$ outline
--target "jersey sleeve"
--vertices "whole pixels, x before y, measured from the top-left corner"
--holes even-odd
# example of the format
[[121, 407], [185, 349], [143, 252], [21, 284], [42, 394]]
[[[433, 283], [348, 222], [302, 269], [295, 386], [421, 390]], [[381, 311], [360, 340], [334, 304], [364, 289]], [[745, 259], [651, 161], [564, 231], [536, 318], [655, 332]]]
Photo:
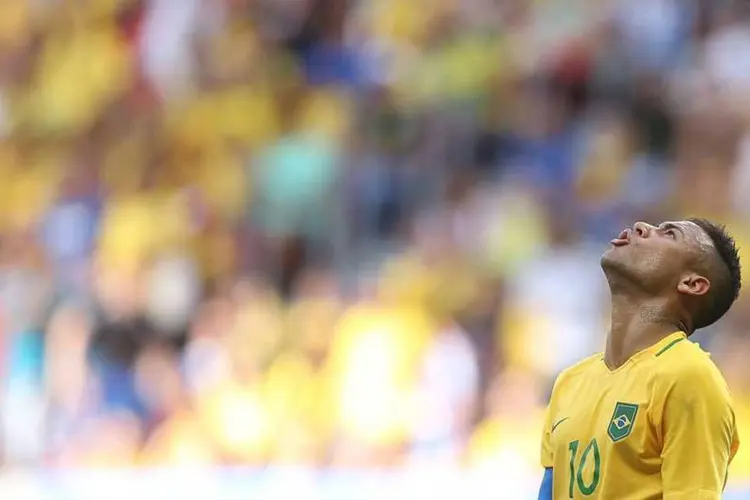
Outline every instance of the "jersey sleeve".
[[551, 441], [552, 411], [552, 403], [551, 401], [547, 408], [544, 423], [544, 427], [542, 431], [541, 450], [541, 466], [546, 469], [553, 467], [553, 449]]
[[662, 470], [663, 496], [664, 500], [719, 500], [726, 482], [728, 466], [737, 449], [738, 443], [731, 400], [724, 382], [714, 366], [683, 371], [672, 380], [666, 382], [661, 405], [660, 426], [662, 445]]
[[556, 403], [563, 384], [564, 371], [563, 374], [559, 375], [555, 382], [545, 414], [544, 423], [544, 428], [542, 429], [541, 452], [541, 465], [545, 468], [553, 468], [554, 458], [553, 446], [551, 438], [552, 428], [556, 414]]

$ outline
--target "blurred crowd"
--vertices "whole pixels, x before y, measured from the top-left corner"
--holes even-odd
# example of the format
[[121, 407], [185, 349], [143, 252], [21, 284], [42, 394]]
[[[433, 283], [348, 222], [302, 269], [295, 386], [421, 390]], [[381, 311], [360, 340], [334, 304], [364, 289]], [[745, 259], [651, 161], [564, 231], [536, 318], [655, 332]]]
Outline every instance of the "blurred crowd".
[[[0, 318], [2, 461], [7, 466], [39, 465], [64, 467], [197, 465], [464, 466], [480, 471], [537, 470], [543, 410], [554, 378], [564, 367], [602, 348], [608, 325], [607, 290], [598, 262], [607, 241], [636, 219], [655, 221], [694, 214], [727, 223], [750, 258], [750, 12], [743, 2], [691, 0], [5, 0], [0, 3]], [[741, 435], [750, 436], [750, 295], [744, 294], [729, 317], [698, 338], [711, 351], [733, 389]], [[750, 440], [737, 455], [731, 478], [750, 479]]]

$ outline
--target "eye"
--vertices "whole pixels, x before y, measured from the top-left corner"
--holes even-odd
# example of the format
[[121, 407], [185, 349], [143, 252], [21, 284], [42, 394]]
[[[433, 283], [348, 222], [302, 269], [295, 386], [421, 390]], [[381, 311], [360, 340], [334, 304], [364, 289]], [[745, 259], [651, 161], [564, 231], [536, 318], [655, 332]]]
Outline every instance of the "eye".
[[674, 230], [672, 229], [667, 229], [665, 232], [666, 235], [671, 238], [674, 239], [676, 238], [676, 234]]

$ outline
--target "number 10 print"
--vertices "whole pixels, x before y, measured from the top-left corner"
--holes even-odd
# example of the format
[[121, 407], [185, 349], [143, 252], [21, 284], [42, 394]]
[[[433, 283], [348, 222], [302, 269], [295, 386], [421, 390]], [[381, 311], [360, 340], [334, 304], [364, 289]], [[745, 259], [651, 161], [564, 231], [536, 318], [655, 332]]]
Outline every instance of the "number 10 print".
[[[581, 454], [580, 461], [576, 468], [576, 461], [578, 453], [579, 441], [577, 440], [570, 442], [568, 447], [571, 454], [570, 459], [569, 498], [574, 498], [574, 490], [576, 486], [582, 495], [589, 496], [596, 490], [600, 477], [601, 460], [599, 448], [596, 439], [592, 439]], [[593, 453], [594, 466], [593, 475], [590, 482], [586, 482], [583, 476], [586, 463], [591, 453]]]

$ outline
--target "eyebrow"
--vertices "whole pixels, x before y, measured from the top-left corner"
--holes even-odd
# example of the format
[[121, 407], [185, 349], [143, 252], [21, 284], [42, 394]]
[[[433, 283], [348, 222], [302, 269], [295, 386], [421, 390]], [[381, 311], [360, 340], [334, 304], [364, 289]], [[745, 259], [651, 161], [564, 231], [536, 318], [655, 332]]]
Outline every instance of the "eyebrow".
[[665, 230], [673, 229], [678, 231], [682, 234], [684, 235], [684, 231], [683, 228], [678, 225], [674, 223], [666, 223], [662, 224], [661, 229], [667, 229]]

